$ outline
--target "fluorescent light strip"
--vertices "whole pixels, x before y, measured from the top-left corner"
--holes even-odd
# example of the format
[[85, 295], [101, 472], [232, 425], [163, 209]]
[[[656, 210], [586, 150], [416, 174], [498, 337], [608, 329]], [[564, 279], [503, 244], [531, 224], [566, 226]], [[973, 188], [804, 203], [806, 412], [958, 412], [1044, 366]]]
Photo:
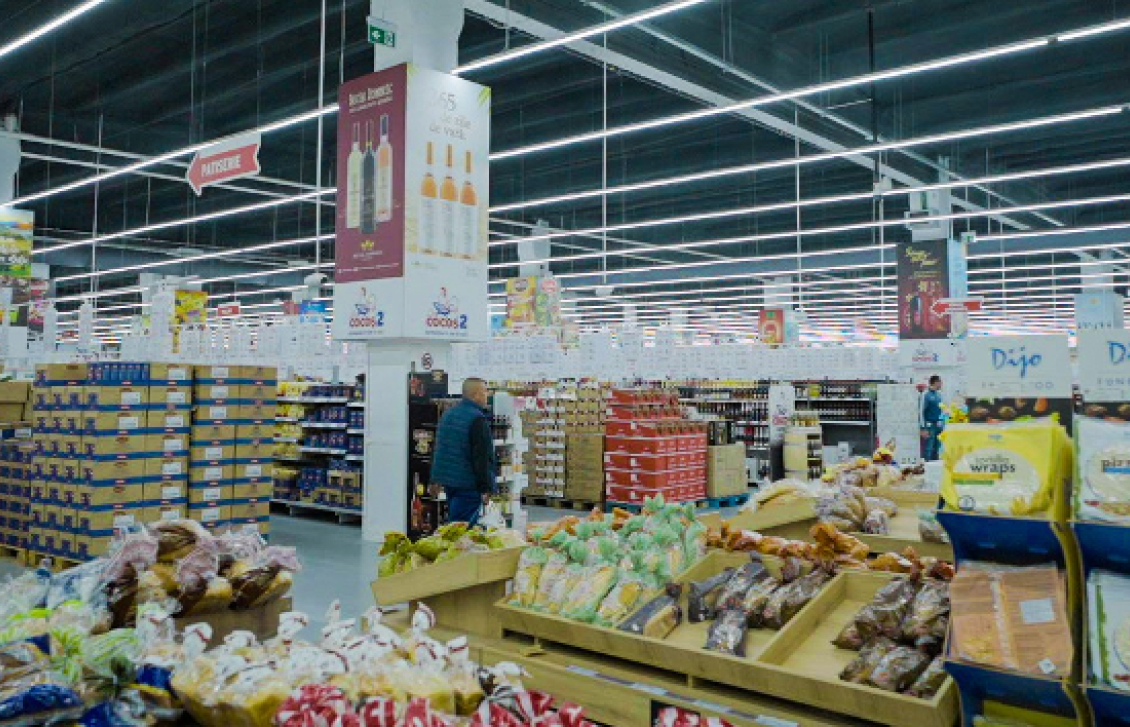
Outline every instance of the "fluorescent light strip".
[[7, 56], [24, 46], [51, 32], [103, 4], [107, 0], [91, 0], [81, 5], [0, 48], [0, 58]]
[[679, 176], [560, 195], [531, 201], [499, 206], [490, 211], [498, 213], [538, 206], [641, 191], [781, 168], [798, 167], [826, 161], [982, 136], [1030, 129], [1113, 115], [1121, 113], [1124, 108], [1124, 104], [1015, 122], [889, 142], [796, 158], [775, 160]]
[[895, 79], [930, 71], [956, 67], [985, 60], [1016, 54], [1043, 47], [1057, 39], [1071, 40], [1124, 30], [1130, 26], [1130, 20], [1120, 20], [1056, 34], [887, 70], [810, 86], [795, 90], [747, 100], [725, 106], [714, 107], [545, 142], [492, 154], [491, 160], [501, 160], [624, 135], [713, 117], [834, 91]]
[[[323, 235], [279, 241], [239, 248], [235, 248], [185, 257], [127, 266], [80, 274], [58, 277], [55, 282], [61, 282], [91, 278], [120, 273], [144, 270], [153, 268], [232, 256], [306, 244], [311, 244], [324, 240], [332, 240], [336, 238], [334, 234]], [[332, 267], [332, 263], [323, 264], [323, 268]]]
[[33, 250], [31, 255], [41, 255], [77, 247], [83, 247], [127, 237], [142, 235], [161, 230], [193, 224], [275, 208], [300, 202], [323, 195], [336, 193], [336, 189], [328, 188], [322, 190], [281, 199], [276, 199], [256, 204], [209, 213], [195, 217], [169, 221], [134, 229], [82, 240], [78, 240], [49, 247]]
[[[1130, 229], [1130, 222], [1113, 223], [1071, 228], [1052, 228], [1044, 230], [1006, 234], [978, 236], [977, 242], [997, 241], [1082, 233]], [[1079, 251], [1113, 249], [1126, 246], [1128, 242], [1120, 242], [1078, 246], [1070, 246], [1033, 250], [1026, 250], [1004, 251], [971, 255], [967, 256], [969, 260], [1011, 257], [1021, 255], [1067, 253], [1073, 253]]]
[[[489, 245], [493, 247], [576, 236], [582, 236], [670, 225], [779, 211], [786, 211], [815, 206], [858, 201], [870, 201], [879, 197], [900, 196], [941, 189], [981, 185], [1093, 171], [1130, 165], [1130, 156], [1113, 160], [1078, 164], [1051, 168], [965, 179], [960, 181], [899, 188], [878, 192], [872, 191], [816, 198], [717, 211], [575, 230], [567, 230], [523, 237], [510, 235], [507, 239], [494, 241]], [[504, 225], [509, 221], [501, 220]]]
[[451, 72], [455, 75], [460, 75], [490, 67], [555, 48], [565, 46], [580, 40], [646, 22], [650, 20], [707, 2], [710, 0], [678, 0], [641, 12], [625, 16], [556, 38], [522, 47], [459, 66]]
[[14, 206], [26, 204], [85, 187], [173, 160], [181, 156], [196, 153], [227, 141], [233, 140], [251, 133], [268, 134], [306, 121], [337, 112], [338, 108], [336, 103], [252, 129], [246, 130], [208, 141], [192, 145], [90, 177], [32, 194], [17, 198], [7, 204]]

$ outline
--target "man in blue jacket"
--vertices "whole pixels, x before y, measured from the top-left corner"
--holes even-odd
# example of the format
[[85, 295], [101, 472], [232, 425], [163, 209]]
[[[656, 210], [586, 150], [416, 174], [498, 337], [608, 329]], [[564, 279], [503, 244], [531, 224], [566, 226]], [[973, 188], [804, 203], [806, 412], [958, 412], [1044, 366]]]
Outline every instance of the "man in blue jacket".
[[491, 427], [491, 414], [488, 408], [489, 392], [484, 380], [470, 377], [462, 384], [462, 400], [444, 414], [439, 423], [431, 473], [431, 482], [444, 488], [448, 503], [448, 517], [450, 522], [466, 522], [473, 525], [479, 520], [482, 508], [495, 488], [496, 472], [495, 452]]
[[935, 461], [940, 458], [941, 444], [939, 436], [944, 428], [944, 412], [942, 408], [943, 399], [941, 394], [942, 384], [941, 376], [933, 375], [929, 379], [929, 386], [923, 394], [921, 399], [920, 422], [922, 438], [924, 443], [923, 452], [924, 459], [928, 461]]

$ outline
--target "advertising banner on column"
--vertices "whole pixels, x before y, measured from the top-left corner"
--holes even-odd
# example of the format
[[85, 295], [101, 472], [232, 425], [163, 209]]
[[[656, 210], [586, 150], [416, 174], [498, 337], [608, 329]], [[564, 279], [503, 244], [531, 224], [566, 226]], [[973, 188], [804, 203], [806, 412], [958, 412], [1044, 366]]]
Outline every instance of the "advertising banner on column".
[[453, 76], [410, 65], [401, 65], [345, 84], [340, 92], [334, 336], [346, 340], [375, 340], [385, 338], [481, 340], [489, 336], [487, 301], [487, 209], [489, 194], [490, 89]]
[[903, 340], [945, 339], [950, 335], [949, 317], [937, 315], [932, 308], [935, 302], [949, 297], [947, 254], [948, 241], [944, 239], [905, 243], [898, 245], [899, 337]]

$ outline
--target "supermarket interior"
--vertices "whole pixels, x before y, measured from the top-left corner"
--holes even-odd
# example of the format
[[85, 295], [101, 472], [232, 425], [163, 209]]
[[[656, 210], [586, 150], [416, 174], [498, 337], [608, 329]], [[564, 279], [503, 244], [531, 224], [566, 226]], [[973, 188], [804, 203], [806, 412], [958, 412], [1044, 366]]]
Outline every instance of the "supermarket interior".
[[1130, 189], [1130, 7], [1116, 0], [278, 0], [0, 0], [0, 727], [603, 727], [1130, 727]]

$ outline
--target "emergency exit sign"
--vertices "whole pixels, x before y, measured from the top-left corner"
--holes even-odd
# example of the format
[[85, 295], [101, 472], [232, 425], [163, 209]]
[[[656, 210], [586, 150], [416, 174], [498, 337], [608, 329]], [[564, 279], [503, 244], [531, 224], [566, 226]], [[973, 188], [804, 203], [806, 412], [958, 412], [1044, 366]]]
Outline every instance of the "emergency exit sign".
[[391, 48], [395, 48], [397, 43], [397, 34], [394, 26], [390, 23], [370, 19], [368, 25], [368, 32], [369, 42], [375, 45], [382, 45]]

